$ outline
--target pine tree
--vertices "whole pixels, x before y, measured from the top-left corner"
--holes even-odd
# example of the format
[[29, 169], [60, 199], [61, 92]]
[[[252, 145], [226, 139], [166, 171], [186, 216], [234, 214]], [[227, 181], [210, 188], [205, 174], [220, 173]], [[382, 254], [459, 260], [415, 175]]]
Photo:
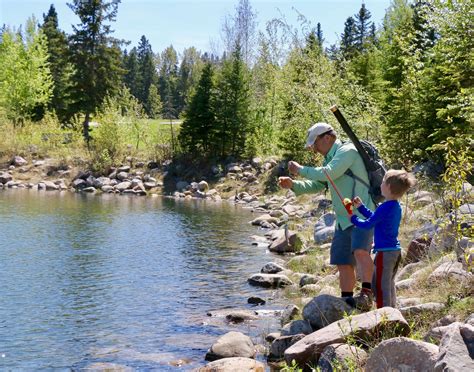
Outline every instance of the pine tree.
[[364, 3], [362, 3], [359, 13], [355, 15], [355, 46], [358, 51], [362, 52], [366, 51], [367, 47], [367, 43], [370, 37], [370, 30], [372, 26], [372, 22], [370, 22], [371, 14], [366, 8]]
[[88, 144], [90, 139], [89, 128], [89, 121], [91, 116], [100, 106], [107, 95], [113, 95], [120, 89], [123, 71], [121, 67], [121, 52], [119, 46], [119, 41], [111, 36], [113, 31], [107, 23], [115, 21], [120, 0], [74, 0], [68, 5], [79, 18], [81, 23], [73, 27], [73, 33], [70, 38], [70, 42], [72, 54], [72, 60], [75, 70], [72, 78], [74, 83], [73, 92], [74, 105], [73, 109], [75, 113], [81, 112], [85, 114], [85, 118], [83, 126], [83, 134]]
[[68, 43], [66, 34], [58, 28], [58, 17], [54, 5], [51, 5], [47, 14], [43, 14], [43, 23], [41, 29], [46, 37], [48, 49], [48, 59], [54, 85], [53, 92], [49, 108], [54, 109], [60, 119], [64, 120], [68, 120], [68, 106], [71, 102], [69, 97], [71, 84], [71, 77], [73, 70], [72, 66], [68, 59], [69, 57]]
[[344, 25], [344, 31], [341, 37], [341, 51], [345, 59], [350, 59], [354, 56], [357, 49], [357, 30], [355, 22], [353, 17], [348, 17]]
[[230, 59], [226, 60], [223, 65], [221, 75], [217, 85], [218, 88], [214, 105], [217, 124], [217, 137], [220, 142], [220, 154], [223, 158], [229, 155], [240, 157], [245, 151], [246, 139], [253, 134], [253, 129], [250, 125], [250, 92], [248, 78], [248, 72], [240, 51], [240, 46], [237, 45]]
[[137, 50], [134, 46], [128, 54], [125, 50], [123, 57], [123, 67], [125, 71], [124, 78], [124, 82], [125, 86], [129, 89], [131, 94], [137, 99], [140, 95], [140, 73], [137, 54]]
[[178, 117], [178, 113], [176, 109], [176, 101], [177, 91], [176, 87], [177, 83], [177, 74], [178, 70], [177, 63], [177, 53], [171, 44], [161, 53], [159, 75], [159, 88], [162, 104], [163, 102], [163, 117], [169, 119], [175, 119]]
[[150, 87], [157, 83], [157, 75], [154, 60], [154, 56], [151, 45], [144, 35], [143, 35], [140, 40], [137, 50], [137, 59], [139, 71], [139, 80], [138, 95], [137, 97], [143, 106], [147, 115], [150, 115], [150, 102], [148, 102]]
[[320, 48], [322, 51], [324, 39], [323, 36], [323, 32], [321, 26], [321, 25], [318, 21], [317, 25], [316, 34], [317, 41]]
[[177, 88], [177, 98], [176, 103], [178, 115], [186, 108], [189, 96], [198, 83], [200, 74], [203, 67], [203, 61], [198, 51], [193, 46], [184, 50], [178, 73], [176, 90]]
[[207, 62], [205, 65], [195, 93], [191, 98], [179, 136], [179, 141], [184, 149], [193, 153], [199, 152], [200, 156], [215, 155], [212, 151], [217, 148], [215, 132], [215, 128], [214, 111], [212, 105], [212, 96], [214, 92], [214, 69], [211, 63]]

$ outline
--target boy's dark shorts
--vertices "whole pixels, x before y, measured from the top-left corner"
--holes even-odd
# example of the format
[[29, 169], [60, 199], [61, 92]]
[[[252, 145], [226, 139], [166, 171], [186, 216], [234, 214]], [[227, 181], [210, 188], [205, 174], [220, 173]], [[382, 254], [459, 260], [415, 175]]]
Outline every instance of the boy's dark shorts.
[[363, 229], [353, 226], [352, 226], [342, 231], [338, 226], [336, 228], [330, 251], [330, 264], [335, 265], [351, 265], [355, 266], [355, 260], [353, 252], [358, 249], [362, 249], [370, 253], [373, 241], [373, 229]]

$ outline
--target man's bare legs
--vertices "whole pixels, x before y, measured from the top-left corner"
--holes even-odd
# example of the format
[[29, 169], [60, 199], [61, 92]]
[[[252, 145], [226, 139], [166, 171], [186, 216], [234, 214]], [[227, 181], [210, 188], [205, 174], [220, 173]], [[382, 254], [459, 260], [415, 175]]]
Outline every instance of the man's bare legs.
[[[371, 283], [374, 267], [373, 262], [369, 253], [362, 249], [358, 249], [354, 251], [354, 255], [358, 268], [361, 278], [361, 282]], [[354, 283], [355, 286], [355, 280]]]
[[350, 265], [337, 265], [337, 266], [339, 273], [339, 278], [340, 288], [341, 292], [352, 292], [355, 285], [356, 279], [355, 273], [354, 266]]

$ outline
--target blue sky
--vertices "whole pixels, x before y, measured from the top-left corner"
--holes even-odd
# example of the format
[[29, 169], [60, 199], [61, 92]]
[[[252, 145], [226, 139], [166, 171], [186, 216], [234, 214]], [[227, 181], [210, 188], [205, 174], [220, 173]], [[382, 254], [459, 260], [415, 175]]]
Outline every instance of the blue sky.
[[[220, 52], [221, 40], [220, 35], [224, 18], [233, 14], [239, 0], [123, 0], [119, 6], [117, 20], [112, 27], [115, 31], [115, 37], [131, 41], [129, 48], [137, 45], [141, 35], [145, 35], [150, 42], [154, 52], [160, 52], [172, 44], [179, 53], [186, 47], [195, 46], [198, 50]], [[314, 27], [320, 21], [327, 46], [336, 42], [343, 30], [345, 19], [357, 13], [363, 1], [377, 26], [381, 24], [385, 11], [390, 5], [390, 0], [258, 0], [250, 0], [252, 7], [257, 13], [258, 28], [263, 30], [266, 22], [283, 14], [290, 24], [297, 25], [298, 12], [306, 17]], [[72, 24], [78, 24], [78, 19], [66, 5], [69, 0], [0, 0], [0, 25], [6, 24], [17, 27], [25, 23], [33, 14], [39, 21], [43, 21], [43, 14], [48, 11], [50, 4], [54, 4], [58, 15], [60, 28], [70, 34]]]

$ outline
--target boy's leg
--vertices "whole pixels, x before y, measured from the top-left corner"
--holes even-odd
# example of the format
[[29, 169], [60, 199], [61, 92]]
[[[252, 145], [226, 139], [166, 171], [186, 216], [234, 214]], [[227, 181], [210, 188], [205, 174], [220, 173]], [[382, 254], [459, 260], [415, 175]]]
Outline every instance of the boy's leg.
[[396, 300], [396, 296], [394, 288], [394, 280], [396, 271], [399, 263], [401, 252], [399, 251], [381, 251], [376, 253], [375, 262], [375, 269], [373, 279], [376, 300], [377, 308], [381, 308], [385, 306], [389, 306], [393, 307], [397, 304], [393, 301]]
[[399, 265], [401, 261], [401, 251], [398, 251], [399, 255], [392, 273], [391, 286], [391, 306], [395, 308], [397, 303], [396, 291], [395, 282], [396, 273], [397, 273]]

